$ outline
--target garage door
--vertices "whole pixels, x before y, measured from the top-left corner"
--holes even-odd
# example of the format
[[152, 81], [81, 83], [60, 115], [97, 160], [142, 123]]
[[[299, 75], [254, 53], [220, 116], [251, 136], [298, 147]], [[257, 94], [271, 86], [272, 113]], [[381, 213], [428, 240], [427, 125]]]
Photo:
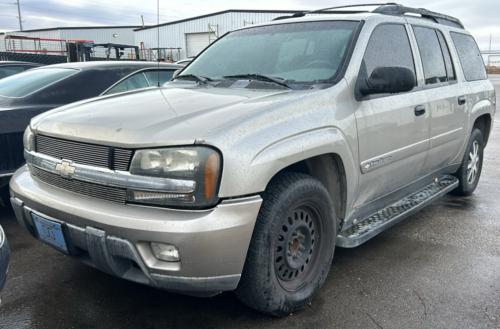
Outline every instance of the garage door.
[[[198, 55], [203, 49], [209, 45], [209, 33], [191, 33], [186, 35], [187, 57], [192, 57]], [[217, 38], [213, 32], [210, 37], [210, 41], [212, 42]]]
[[500, 66], [500, 55], [490, 55], [489, 58], [489, 65], [494, 66]]

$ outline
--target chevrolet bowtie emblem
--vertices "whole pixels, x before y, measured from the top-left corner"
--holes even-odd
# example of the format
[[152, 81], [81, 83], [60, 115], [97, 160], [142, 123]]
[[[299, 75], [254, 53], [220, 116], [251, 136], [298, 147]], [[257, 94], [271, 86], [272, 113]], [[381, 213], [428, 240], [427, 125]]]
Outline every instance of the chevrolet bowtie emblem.
[[62, 162], [56, 165], [55, 170], [59, 172], [61, 176], [62, 177], [67, 178], [71, 178], [71, 175], [75, 173], [75, 171], [76, 167], [71, 166], [71, 164], [69, 161], [65, 161], [63, 160]]

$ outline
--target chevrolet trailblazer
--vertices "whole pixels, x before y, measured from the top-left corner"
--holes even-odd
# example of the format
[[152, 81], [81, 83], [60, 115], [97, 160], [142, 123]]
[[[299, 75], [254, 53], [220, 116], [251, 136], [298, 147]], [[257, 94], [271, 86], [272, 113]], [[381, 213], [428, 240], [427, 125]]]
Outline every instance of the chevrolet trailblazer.
[[493, 122], [495, 95], [474, 39], [458, 19], [421, 9], [385, 4], [370, 12], [340, 12], [329, 9], [285, 16], [268, 23], [244, 27], [219, 38], [164, 87], [107, 96], [64, 106], [34, 118], [24, 134], [24, 154], [27, 165], [18, 170], [10, 181], [11, 202], [20, 223], [31, 235], [64, 253], [109, 274], [165, 290], [207, 297], [232, 289], [244, 303], [267, 314], [282, 316], [303, 308], [313, 299], [323, 284], [331, 266], [335, 247], [356, 247], [445, 194], [470, 195], [477, 186], [481, 172], [483, 153]]

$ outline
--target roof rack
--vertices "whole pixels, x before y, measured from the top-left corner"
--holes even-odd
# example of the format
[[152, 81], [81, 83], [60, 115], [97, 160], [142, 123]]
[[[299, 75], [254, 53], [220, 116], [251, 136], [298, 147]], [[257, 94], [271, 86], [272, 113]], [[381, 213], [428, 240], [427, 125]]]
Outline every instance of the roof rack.
[[[464, 27], [460, 20], [451, 16], [433, 12], [423, 8], [414, 8], [408, 7], [395, 3], [377, 3], [373, 4], [360, 4], [325, 8], [317, 10], [296, 13], [291, 16], [281, 16], [274, 19], [274, 20], [278, 20], [291, 18], [302, 17], [308, 14], [316, 13], [327, 14], [350, 14], [368, 12], [390, 15], [401, 16], [409, 13], [419, 15], [423, 18], [431, 19], [437, 23], [450, 26], [464, 29]], [[340, 11], [336, 9], [363, 7], [372, 7], [377, 5], [377, 8], [371, 11], [358, 10], [358, 11], [347, 10]]]

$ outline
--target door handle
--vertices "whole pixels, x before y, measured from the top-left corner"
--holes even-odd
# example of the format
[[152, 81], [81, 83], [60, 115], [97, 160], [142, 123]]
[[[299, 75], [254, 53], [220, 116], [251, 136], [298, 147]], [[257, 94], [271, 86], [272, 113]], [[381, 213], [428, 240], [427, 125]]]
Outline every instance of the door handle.
[[425, 114], [425, 106], [423, 105], [419, 105], [415, 107], [414, 111], [416, 116], [421, 116]]
[[458, 104], [461, 105], [465, 104], [466, 102], [466, 98], [465, 96], [462, 96], [458, 97]]

